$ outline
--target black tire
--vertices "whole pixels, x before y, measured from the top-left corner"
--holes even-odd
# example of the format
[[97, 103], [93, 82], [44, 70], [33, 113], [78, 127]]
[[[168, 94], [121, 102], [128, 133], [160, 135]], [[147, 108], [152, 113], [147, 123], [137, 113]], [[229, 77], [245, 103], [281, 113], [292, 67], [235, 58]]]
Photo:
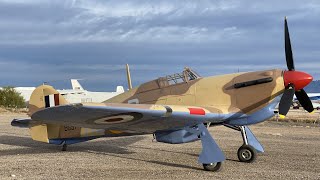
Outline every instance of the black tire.
[[237, 153], [239, 161], [242, 162], [251, 163], [255, 161], [257, 156], [257, 152], [252, 146], [248, 145], [244, 145], [239, 148]]
[[203, 165], [204, 170], [209, 171], [216, 172], [220, 170], [221, 170], [221, 168], [222, 162], [216, 162], [218, 163], [204, 164]]
[[63, 144], [62, 149], [62, 151], [66, 151], [67, 149], [67, 144]]

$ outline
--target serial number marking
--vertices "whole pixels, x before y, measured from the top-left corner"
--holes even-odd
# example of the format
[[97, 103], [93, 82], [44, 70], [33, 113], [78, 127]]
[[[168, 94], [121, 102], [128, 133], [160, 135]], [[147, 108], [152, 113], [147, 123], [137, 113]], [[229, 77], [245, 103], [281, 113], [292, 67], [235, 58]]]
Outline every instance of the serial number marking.
[[64, 126], [64, 131], [72, 131], [77, 129], [77, 127], [73, 126]]

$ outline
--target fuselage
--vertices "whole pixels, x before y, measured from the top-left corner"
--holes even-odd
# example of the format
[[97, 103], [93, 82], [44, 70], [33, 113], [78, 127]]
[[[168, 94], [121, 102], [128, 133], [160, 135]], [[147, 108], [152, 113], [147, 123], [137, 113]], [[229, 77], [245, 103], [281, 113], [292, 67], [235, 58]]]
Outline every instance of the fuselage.
[[[106, 101], [104, 103], [129, 103], [152, 104], [195, 106], [203, 107], [214, 113], [220, 113], [224, 114], [229, 113], [235, 113], [240, 112], [248, 114], [255, 112], [267, 105], [276, 97], [282, 94], [284, 90], [283, 71], [278, 69], [273, 70], [259, 71], [253, 72], [239, 73], [217, 76], [203, 77], [185, 82], [182, 82], [174, 84], [162, 83], [167, 79], [161, 78], [150, 81]], [[259, 80], [262, 82], [254, 82]]]
[[[84, 128], [79, 125], [70, 123], [66, 125], [62, 123], [46, 125], [34, 124], [30, 126], [32, 138], [35, 140], [57, 144], [65, 142], [65, 138], [77, 138], [67, 143], [70, 144], [80, 141], [87, 141], [88, 137], [93, 138], [105, 136], [121, 136], [150, 133], [160, 130], [182, 129], [206, 122], [212, 122], [217, 124], [226, 123], [233, 125], [246, 125], [258, 123], [274, 116], [273, 109], [279, 101], [284, 89], [283, 70], [271, 70], [223, 75], [219, 76], [189, 78], [175, 83], [169, 82], [167, 78], [161, 78], [147, 82], [137, 87], [105, 101], [106, 105], [101, 103], [96, 106], [111, 106], [107, 103], [114, 103], [125, 106], [129, 103], [133, 103], [154, 105], [161, 109], [166, 110], [165, 106], [171, 107], [174, 113], [184, 108], [183, 112], [187, 112], [189, 107], [197, 107], [205, 109], [208, 114], [207, 120], [198, 120], [197, 116], [189, 117], [189, 121], [185, 122], [177, 121], [169, 117], [164, 118], [161, 122], [167, 121], [167, 123], [160, 123], [156, 124], [152, 121], [142, 127], [137, 124], [130, 126], [130, 132], [127, 132], [125, 126], [124, 129], [118, 128], [114, 129], [110, 128], [105, 129], [93, 128]], [[43, 97], [59, 93], [50, 86], [41, 86], [36, 89], [31, 97], [29, 108], [29, 114], [31, 115], [40, 109], [43, 109]], [[69, 104], [60, 94], [60, 105]], [[86, 105], [94, 105], [90, 103]], [[186, 114], [186, 117], [191, 116]], [[210, 119], [212, 117], [216, 118]]]

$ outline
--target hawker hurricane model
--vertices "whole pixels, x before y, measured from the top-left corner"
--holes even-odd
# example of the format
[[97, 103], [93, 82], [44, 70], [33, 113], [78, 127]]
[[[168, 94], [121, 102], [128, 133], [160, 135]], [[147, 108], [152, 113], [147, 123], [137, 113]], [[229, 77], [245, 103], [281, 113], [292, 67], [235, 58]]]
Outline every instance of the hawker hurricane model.
[[163, 77], [150, 81], [101, 103], [85, 103], [69, 104], [52, 86], [44, 85], [40, 86], [34, 90], [29, 103], [29, 111], [30, 119], [12, 121], [12, 126], [26, 127], [30, 128], [32, 139], [52, 144], [63, 145], [63, 150], [66, 150], [67, 145], [86, 141], [102, 137], [113, 137], [149, 134], [154, 134], [156, 141], [173, 144], [186, 143], [200, 140], [202, 144], [202, 151], [199, 156], [199, 163], [203, 164], [205, 170], [215, 171], [219, 170], [225, 158], [224, 154], [208, 131], [206, 125], [222, 125], [241, 132], [244, 144], [238, 149], [238, 157], [241, 162], [253, 162], [258, 152], [264, 152], [263, 148], [247, 125], [255, 124], [266, 120], [275, 115], [276, 108], [279, 103], [279, 113], [281, 117], [285, 116], [289, 110], [294, 94], [307, 111], [312, 112], [314, 107], [303, 89], [307, 85], [313, 80], [312, 76], [303, 72], [295, 71], [287, 23], [285, 19], [285, 51], [288, 70], [279, 69], [231, 74], [207, 77], [202, 77], [187, 67], [183, 72]]

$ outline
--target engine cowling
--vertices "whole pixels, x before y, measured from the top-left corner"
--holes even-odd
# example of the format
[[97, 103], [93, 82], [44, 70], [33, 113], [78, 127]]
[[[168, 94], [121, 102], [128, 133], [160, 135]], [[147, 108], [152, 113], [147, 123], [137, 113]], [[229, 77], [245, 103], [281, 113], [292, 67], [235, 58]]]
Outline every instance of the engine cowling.
[[199, 138], [197, 134], [195, 134], [191, 133], [186, 130], [182, 129], [182, 130], [162, 131], [155, 132], [155, 136], [157, 141], [160, 142], [172, 144], [178, 144], [192, 142], [198, 140], [199, 140]]

